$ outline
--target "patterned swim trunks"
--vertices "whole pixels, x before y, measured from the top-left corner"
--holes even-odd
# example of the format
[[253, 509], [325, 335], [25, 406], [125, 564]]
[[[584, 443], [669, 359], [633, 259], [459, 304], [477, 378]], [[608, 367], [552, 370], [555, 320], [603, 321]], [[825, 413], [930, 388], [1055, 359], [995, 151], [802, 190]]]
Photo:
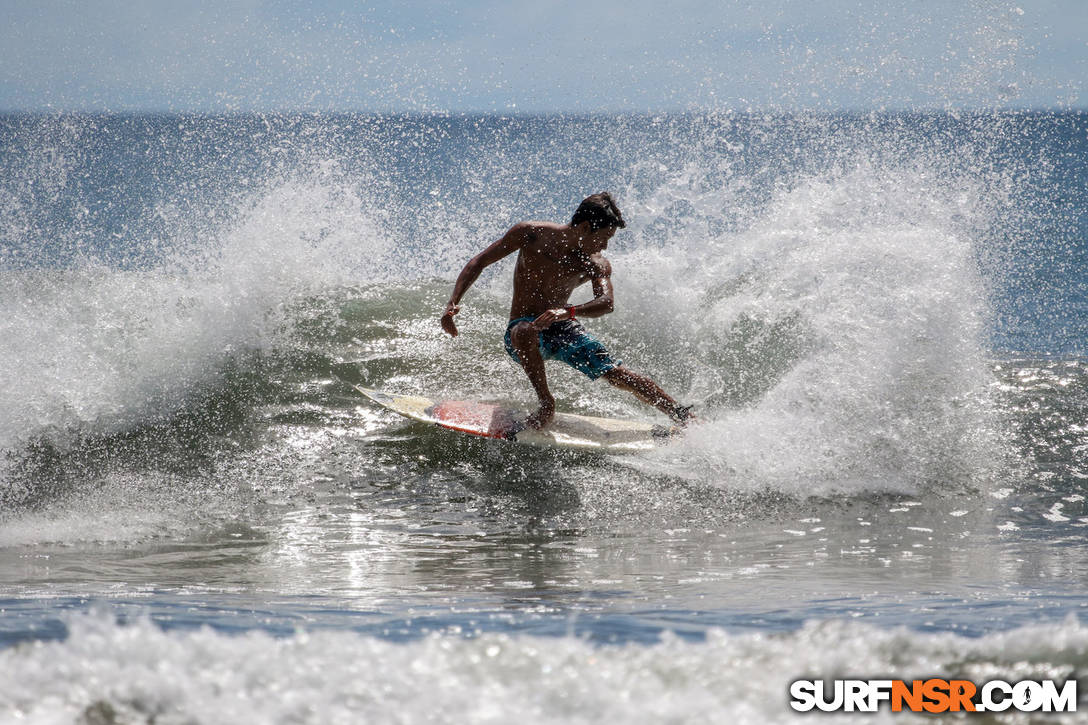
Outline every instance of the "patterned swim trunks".
[[[592, 380], [596, 380], [609, 371], [621, 365], [622, 361], [614, 359], [597, 339], [588, 333], [579, 322], [572, 320], [556, 321], [545, 330], [539, 333], [539, 344], [542, 357], [546, 360], [559, 360], [580, 371]], [[532, 322], [536, 317], [522, 317], [510, 320], [504, 338], [506, 351], [515, 362], [522, 364], [511, 342], [512, 327], [522, 322]]]

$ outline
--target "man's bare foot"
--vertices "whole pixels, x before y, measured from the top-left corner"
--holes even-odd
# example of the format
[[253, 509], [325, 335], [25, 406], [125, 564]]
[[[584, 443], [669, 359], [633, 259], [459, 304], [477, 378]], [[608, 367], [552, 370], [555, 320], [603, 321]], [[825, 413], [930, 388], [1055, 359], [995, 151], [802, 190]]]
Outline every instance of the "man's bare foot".
[[698, 422], [698, 419], [692, 411], [693, 405], [681, 406], [678, 404], [670, 414], [670, 418], [681, 427], [686, 427], [687, 423]]
[[538, 430], [542, 429], [548, 425], [554, 417], [555, 411], [555, 402], [541, 401], [540, 408], [526, 419], [526, 425], [530, 428]]

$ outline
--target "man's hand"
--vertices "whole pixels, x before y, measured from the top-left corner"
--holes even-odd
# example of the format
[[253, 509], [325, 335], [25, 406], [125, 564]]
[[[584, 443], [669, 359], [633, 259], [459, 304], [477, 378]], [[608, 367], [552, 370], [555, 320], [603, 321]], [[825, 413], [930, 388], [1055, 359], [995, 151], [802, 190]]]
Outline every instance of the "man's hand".
[[440, 319], [440, 323], [443, 330], [455, 338], [459, 334], [453, 318], [460, 311], [460, 306], [450, 302], [446, 307], [444, 313]]
[[534, 330], [539, 332], [545, 330], [555, 322], [570, 319], [570, 311], [566, 308], [553, 308], [546, 311], [540, 315], [533, 321], [532, 326]]

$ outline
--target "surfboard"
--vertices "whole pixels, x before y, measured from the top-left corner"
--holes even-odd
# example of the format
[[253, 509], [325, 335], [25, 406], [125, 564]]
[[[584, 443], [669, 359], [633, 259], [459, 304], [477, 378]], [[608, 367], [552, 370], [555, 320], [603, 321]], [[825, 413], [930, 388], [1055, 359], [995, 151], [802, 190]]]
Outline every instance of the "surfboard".
[[347, 383], [372, 402], [405, 417], [468, 435], [539, 446], [592, 450], [614, 453], [635, 453], [656, 447], [678, 432], [677, 428], [641, 422], [557, 412], [552, 422], [543, 430], [535, 430], [525, 426], [526, 412], [491, 403], [463, 400], [434, 400], [424, 397], [393, 394]]

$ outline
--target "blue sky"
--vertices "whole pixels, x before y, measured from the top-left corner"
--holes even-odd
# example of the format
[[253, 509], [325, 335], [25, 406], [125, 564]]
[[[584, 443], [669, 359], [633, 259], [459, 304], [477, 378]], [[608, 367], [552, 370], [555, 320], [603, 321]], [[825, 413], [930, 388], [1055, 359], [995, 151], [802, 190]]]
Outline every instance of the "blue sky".
[[186, 111], [329, 110], [499, 111], [504, 112], [729, 109], [1088, 108], [1081, 86], [1088, 73], [1088, 0], [764, 0], [755, 3], [720, 0], [587, 0], [380, 2], [249, 0], [219, 2], [151, 0], [105, 1], [2, 0], [5, 21], [0, 28], [0, 110]]

